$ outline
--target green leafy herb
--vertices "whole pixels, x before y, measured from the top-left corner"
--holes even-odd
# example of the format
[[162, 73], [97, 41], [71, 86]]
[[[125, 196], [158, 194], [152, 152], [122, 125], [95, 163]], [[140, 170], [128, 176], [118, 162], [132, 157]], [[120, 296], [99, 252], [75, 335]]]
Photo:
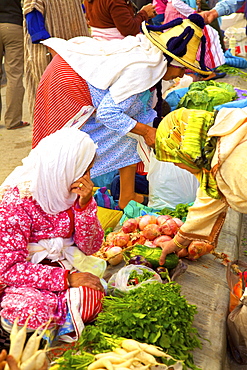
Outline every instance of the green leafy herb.
[[106, 333], [120, 337], [132, 338], [138, 341], [157, 345], [161, 347], [171, 356], [179, 360], [183, 360], [186, 364], [184, 369], [188, 369], [199, 370], [193, 363], [193, 357], [190, 351], [197, 347], [201, 347], [197, 329], [192, 327], [194, 316], [197, 311], [196, 306], [188, 304], [184, 296], [180, 294], [181, 286], [173, 282], [165, 284], [155, 283], [145, 285], [132, 291], [123, 297], [118, 297], [106, 296], [103, 300], [103, 311], [99, 314], [95, 324], [101, 332]]
[[247, 73], [242, 71], [241, 69], [224, 64], [224, 65], [217, 67], [217, 71], [221, 72], [225, 72], [230, 75], [240, 76], [241, 78], [246, 79], [247, 79]]
[[97, 326], [89, 325], [91, 326], [86, 326], [81, 335], [77, 343], [77, 347], [75, 348], [78, 348], [82, 350], [91, 352], [94, 354], [112, 351], [113, 348], [119, 347], [122, 341], [122, 338], [119, 338], [115, 335], [110, 335], [107, 333], [102, 332], [100, 328], [96, 327]]
[[65, 352], [63, 356], [57, 359], [56, 358], [56, 363], [59, 364], [59, 370], [72, 370], [70, 369], [79, 370], [86, 370], [88, 367], [95, 359], [94, 355], [91, 354], [83, 351], [80, 351], [80, 353], [74, 353], [74, 350], [69, 350]]
[[170, 215], [171, 217], [175, 217], [180, 219], [183, 221], [185, 221], [186, 218], [188, 213], [188, 208], [193, 204], [187, 204], [189, 203], [183, 204], [182, 203], [177, 205], [176, 205], [175, 209], [173, 209], [166, 207], [161, 210], [158, 214], [165, 215]]
[[150, 271], [146, 269], [141, 269], [143, 268], [139, 267], [139, 270], [143, 271], [140, 273], [135, 270], [130, 273], [128, 281], [128, 285], [136, 285], [144, 281], [148, 280], [154, 276], [155, 274], [155, 272]]

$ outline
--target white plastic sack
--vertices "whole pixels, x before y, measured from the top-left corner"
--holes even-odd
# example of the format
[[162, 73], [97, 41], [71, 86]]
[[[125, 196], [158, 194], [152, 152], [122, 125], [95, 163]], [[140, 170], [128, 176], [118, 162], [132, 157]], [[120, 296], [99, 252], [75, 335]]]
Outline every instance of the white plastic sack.
[[[121, 268], [118, 272], [112, 275], [108, 282], [108, 294], [120, 296], [124, 295], [126, 293], [142, 286], [149, 283], [158, 282], [162, 283], [162, 280], [159, 274], [157, 273], [152, 269], [144, 265], [135, 265], [131, 264]], [[154, 273], [154, 276], [150, 278], [135, 285], [129, 285], [128, 287], [128, 282], [130, 275], [132, 271], [137, 271], [139, 275], [142, 275], [144, 270]]]
[[[226, 29], [224, 35], [229, 41], [229, 44], [231, 39], [231, 38], [235, 38], [235, 54], [236, 56], [245, 57], [247, 53], [247, 39], [246, 34], [245, 27], [237, 28], [234, 27], [230, 27]], [[230, 44], [229, 47], [230, 49]]]
[[149, 171], [146, 179], [149, 181], [149, 201], [148, 206], [157, 209], [162, 209], [166, 207], [175, 208], [177, 204], [184, 203], [182, 204], [194, 202], [199, 183], [195, 176], [189, 172], [176, 166], [170, 162], [166, 162], [158, 161], [152, 150], [150, 157]]

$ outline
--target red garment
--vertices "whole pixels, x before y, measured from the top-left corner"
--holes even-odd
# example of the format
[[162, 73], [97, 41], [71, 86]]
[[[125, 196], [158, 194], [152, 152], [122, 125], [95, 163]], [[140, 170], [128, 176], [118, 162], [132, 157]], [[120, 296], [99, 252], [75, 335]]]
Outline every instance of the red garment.
[[143, 20], [148, 21], [148, 17], [146, 11], [142, 10], [135, 15], [131, 1], [119, 0], [93, 0], [91, 3], [86, 0], [84, 3], [86, 11], [86, 15], [89, 21], [90, 27], [105, 28], [117, 28], [122, 35], [125, 36], [131, 35], [134, 36], [140, 32], [140, 27]]
[[[58, 54], [53, 59], [52, 63], [49, 64], [40, 80], [39, 87], [45, 86], [49, 86], [49, 90], [42, 88], [38, 88], [37, 92], [35, 109], [34, 114], [33, 139], [32, 144], [32, 148], [34, 148], [42, 138], [47, 136], [61, 128], [72, 118], [78, 113], [83, 106], [93, 105], [92, 102], [88, 86], [85, 80], [78, 75]], [[57, 75], [59, 70], [64, 70], [66, 78], [60, 79], [61, 74]], [[56, 105], [59, 101], [59, 109], [50, 109], [50, 105]], [[58, 83], [62, 87], [57, 88]], [[41, 112], [39, 109], [40, 106]]]

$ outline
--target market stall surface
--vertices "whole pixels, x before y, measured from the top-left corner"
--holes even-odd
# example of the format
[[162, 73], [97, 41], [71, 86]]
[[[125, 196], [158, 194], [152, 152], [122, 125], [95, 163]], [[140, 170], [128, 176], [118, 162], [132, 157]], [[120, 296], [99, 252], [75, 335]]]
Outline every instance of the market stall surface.
[[[202, 350], [198, 349], [194, 351], [194, 360], [196, 365], [204, 370], [246, 370], [247, 366], [238, 365], [230, 359], [227, 354], [226, 327], [226, 319], [228, 311], [229, 291], [226, 280], [226, 268], [219, 259], [214, 259], [213, 255], [207, 255], [195, 262], [186, 261], [188, 264], [188, 270], [176, 280], [182, 287], [182, 291], [189, 303], [196, 305], [198, 309], [194, 323], [202, 338]], [[31, 148], [31, 144], [32, 126], [12, 132], [6, 130], [2, 124], [0, 132], [0, 154], [1, 160], [0, 183], [16, 166], [21, 164], [21, 159], [25, 157]], [[230, 210], [220, 236], [219, 243], [217, 251], [226, 253], [232, 261], [243, 255], [241, 227], [243, 218], [241, 214]], [[219, 81], [229, 83], [238, 88], [246, 89], [246, 82], [240, 76], [227, 76]], [[24, 107], [24, 119], [29, 120], [27, 105], [27, 101], [25, 98]], [[246, 225], [246, 217], [244, 217], [243, 225]], [[4, 100], [5, 87], [2, 91]], [[109, 273], [114, 272], [109, 269]]]

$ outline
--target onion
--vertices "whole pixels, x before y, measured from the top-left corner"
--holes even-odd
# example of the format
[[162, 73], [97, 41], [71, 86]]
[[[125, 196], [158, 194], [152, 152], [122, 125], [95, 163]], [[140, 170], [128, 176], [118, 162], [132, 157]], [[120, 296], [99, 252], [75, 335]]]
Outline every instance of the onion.
[[135, 238], [133, 241], [133, 238], [129, 244], [128, 242], [128, 246], [130, 245], [134, 245], [139, 244], [144, 245], [144, 244], [146, 240], [146, 238], [140, 233], [139, 232], [139, 237]]
[[164, 224], [167, 220], [173, 218], [169, 215], [161, 215], [157, 217], [157, 224], [160, 225]]
[[184, 223], [181, 219], [177, 218], [172, 218], [176, 223], [178, 225], [179, 229], [183, 224]]
[[133, 218], [131, 218], [127, 220], [123, 223], [122, 230], [125, 233], [131, 233], [135, 231], [136, 231], [136, 230], [138, 226], [138, 220]]
[[106, 237], [106, 242], [113, 242], [113, 241], [115, 237], [118, 232], [110, 232]]
[[148, 215], [148, 214], [140, 218], [139, 223], [139, 229], [142, 230], [149, 224], [155, 224], [157, 223], [157, 219], [156, 216], [152, 215]]
[[177, 232], [179, 228], [176, 222], [172, 219], [168, 219], [164, 224], [160, 225], [160, 233], [163, 234], [171, 236], [174, 236]]
[[160, 235], [160, 227], [156, 224], [148, 224], [142, 231], [142, 235], [144, 235], [144, 237], [150, 240], [153, 240]]
[[105, 252], [108, 262], [113, 266], [118, 264], [123, 260], [122, 249], [121, 247], [113, 247], [109, 249]]
[[153, 240], [154, 247], [155, 245], [156, 247], [159, 246], [160, 243], [163, 243], [171, 240], [172, 238], [170, 236], [166, 235], [163, 235], [159, 236]]
[[128, 234], [122, 233], [124, 232], [120, 232], [116, 234], [114, 238], [113, 242], [115, 246], [123, 247], [126, 246], [130, 239], [130, 235]]

